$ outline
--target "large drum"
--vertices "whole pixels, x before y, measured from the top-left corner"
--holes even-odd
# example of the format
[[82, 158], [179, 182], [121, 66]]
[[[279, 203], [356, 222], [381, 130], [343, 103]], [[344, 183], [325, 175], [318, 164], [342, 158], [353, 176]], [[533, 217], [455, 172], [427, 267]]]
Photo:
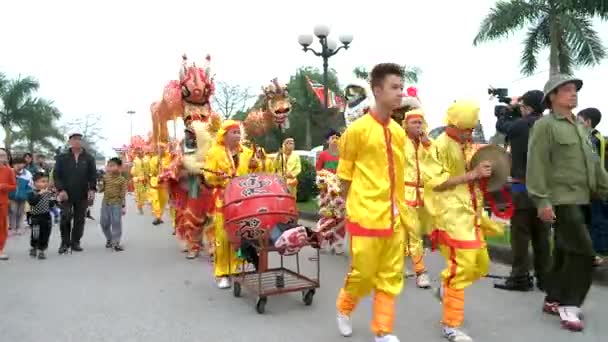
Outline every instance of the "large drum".
[[278, 175], [259, 173], [235, 178], [231, 180], [224, 192], [224, 205], [223, 210], [224, 224], [228, 239], [233, 246], [240, 246], [241, 240], [264, 240], [268, 238], [268, 232], [278, 223], [295, 223], [298, 219], [296, 200], [290, 193], [284, 181]]

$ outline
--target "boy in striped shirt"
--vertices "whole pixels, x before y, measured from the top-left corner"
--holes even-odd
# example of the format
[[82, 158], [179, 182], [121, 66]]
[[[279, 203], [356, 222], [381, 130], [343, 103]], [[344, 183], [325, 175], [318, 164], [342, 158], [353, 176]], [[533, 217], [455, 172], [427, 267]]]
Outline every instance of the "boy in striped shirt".
[[102, 229], [107, 241], [106, 248], [111, 248], [117, 251], [122, 251], [123, 247], [119, 244], [122, 234], [122, 216], [126, 214], [126, 196], [128, 181], [121, 173], [122, 164], [122, 160], [116, 157], [111, 159], [107, 162], [106, 171], [99, 191], [104, 193], [101, 210], [101, 217], [100, 222]]

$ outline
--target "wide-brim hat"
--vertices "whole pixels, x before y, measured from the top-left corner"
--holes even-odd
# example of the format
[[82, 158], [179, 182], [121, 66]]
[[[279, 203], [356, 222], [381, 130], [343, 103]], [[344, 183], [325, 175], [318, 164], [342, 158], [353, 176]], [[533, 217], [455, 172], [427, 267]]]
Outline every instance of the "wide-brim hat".
[[566, 84], [570, 83], [574, 83], [577, 88], [579, 92], [583, 85], [583, 81], [575, 77], [567, 75], [561, 74], [552, 75], [547, 82], [544, 87], [544, 92], [543, 103], [546, 104], [550, 94], [560, 87]]

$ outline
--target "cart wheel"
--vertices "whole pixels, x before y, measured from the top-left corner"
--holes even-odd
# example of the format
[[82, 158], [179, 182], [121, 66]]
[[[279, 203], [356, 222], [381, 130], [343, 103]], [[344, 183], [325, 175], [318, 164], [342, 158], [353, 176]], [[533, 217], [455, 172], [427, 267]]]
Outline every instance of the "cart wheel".
[[233, 287], [233, 293], [235, 297], [241, 297], [241, 284], [238, 282], [234, 282]]
[[311, 290], [303, 291], [303, 301], [305, 305], [309, 306], [313, 303], [313, 299], [315, 294], [315, 290], [313, 289]]
[[256, 303], [256, 310], [259, 314], [263, 314], [265, 311], [265, 306], [267, 302], [267, 298], [265, 297], [259, 297]]

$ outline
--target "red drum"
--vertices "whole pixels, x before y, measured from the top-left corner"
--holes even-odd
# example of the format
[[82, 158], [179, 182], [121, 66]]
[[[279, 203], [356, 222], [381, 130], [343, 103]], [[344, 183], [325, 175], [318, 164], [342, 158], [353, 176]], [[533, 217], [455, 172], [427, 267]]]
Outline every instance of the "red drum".
[[273, 228], [277, 223], [295, 223], [298, 219], [298, 213], [295, 199], [290, 193], [284, 181], [276, 175], [261, 173], [256, 173], [232, 179], [224, 191], [224, 205], [223, 209], [224, 221], [224, 226], [230, 242], [233, 246], [240, 246], [241, 239], [250, 240], [267, 239], [269, 230]]

